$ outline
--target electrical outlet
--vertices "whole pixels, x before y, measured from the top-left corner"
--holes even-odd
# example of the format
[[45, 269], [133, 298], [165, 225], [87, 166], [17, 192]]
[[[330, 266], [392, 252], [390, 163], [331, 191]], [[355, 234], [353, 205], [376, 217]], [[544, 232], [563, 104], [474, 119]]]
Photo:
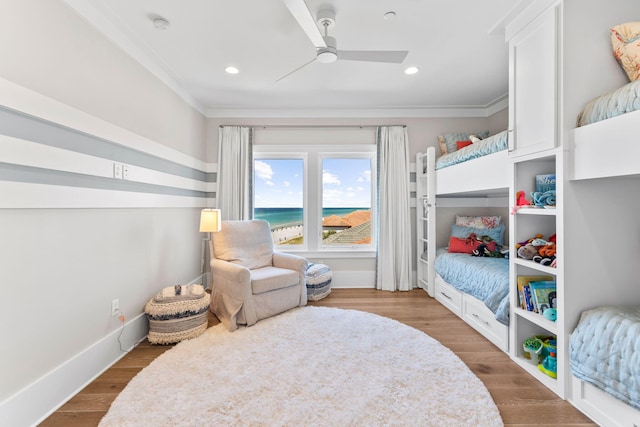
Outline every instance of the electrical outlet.
[[119, 308], [119, 299], [113, 299], [111, 303], [111, 316], [114, 317], [118, 315], [120, 311]]
[[122, 179], [126, 180], [129, 179], [129, 166], [125, 164], [126, 165], [122, 165]]
[[113, 177], [116, 179], [123, 179], [123, 165], [118, 163], [114, 163], [113, 168]]

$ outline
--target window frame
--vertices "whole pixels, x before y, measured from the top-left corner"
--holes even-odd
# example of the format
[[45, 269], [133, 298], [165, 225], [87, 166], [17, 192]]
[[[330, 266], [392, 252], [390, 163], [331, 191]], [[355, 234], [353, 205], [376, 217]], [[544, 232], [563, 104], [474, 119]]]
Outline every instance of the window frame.
[[[303, 183], [303, 220], [304, 228], [302, 245], [274, 245], [278, 251], [294, 252], [307, 257], [320, 256], [330, 258], [344, 257], [347, 252], [352, 258], [364, 258], [375, 257], [377, 241], [376, 225], [377, 217], [376, 213], [377, 199], [377, 155], [376, 146], [372, 144], [360, 144], [356, 145], [295, 145], [254, 145], [252, 162], [263, 159], [302, 159], [304, 172]], [[322, 166], [325, 158], [333, 158], [346, 159], [350, 158], [369, 159], [371, 168], [371, 244], [363, 245], [326, 245], [322, 243], [322, 223], [323, 193]], [[251, 177], [255, 189], [255, 174]], [[256, 194], [251, 194], [254, 199]]]

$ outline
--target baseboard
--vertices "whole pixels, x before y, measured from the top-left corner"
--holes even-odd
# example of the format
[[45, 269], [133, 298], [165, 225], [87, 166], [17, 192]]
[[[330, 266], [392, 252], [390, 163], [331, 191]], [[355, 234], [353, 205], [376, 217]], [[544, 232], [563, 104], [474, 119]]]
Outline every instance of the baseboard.
[[[148, 330], [148, 320], [143, 313], [126, 323], [119, 343], [118, 338], [121, 332], [121, 327], [115, 330], [94, 344], [7, 399], [0, 403], [0, 426], [35, 426], [44, 420], [115, 363], [147, 336]], [[127, 351], [122, 351], [120, 341], [123, 347]]]

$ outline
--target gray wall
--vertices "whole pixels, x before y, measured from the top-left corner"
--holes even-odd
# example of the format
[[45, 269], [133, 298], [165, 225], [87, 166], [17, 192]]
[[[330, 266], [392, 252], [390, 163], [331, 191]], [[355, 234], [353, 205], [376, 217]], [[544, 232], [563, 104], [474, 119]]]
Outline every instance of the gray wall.
[[[120, 357], [147, 332], [143, 311], [146, 301], [164, 287], [199, 279], [202, 237], [198, 230], [200, 208], [211, 204], [214, 196], [212, 166], [205, 163], [205, 116], [180, 99], [168, 87], [97, 32], [60, 1], [0, 0], [0, 249], [0, 322], [4, 348], [0, 355], [0, 425], [32, 425]], [[120, 323], [111, 313], [111, 300], [118, 298], [127, 320], [119, 343]], [[130, 166], [130, 180], [114, 180], [112, 170], [114, 161]]]

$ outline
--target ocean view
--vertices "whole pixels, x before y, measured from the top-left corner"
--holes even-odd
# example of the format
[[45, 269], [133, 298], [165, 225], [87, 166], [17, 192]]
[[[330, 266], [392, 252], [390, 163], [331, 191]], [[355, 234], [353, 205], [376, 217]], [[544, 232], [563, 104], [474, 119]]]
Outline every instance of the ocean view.
[[[302, 224], [303, 216], [303, 208], [254, 208], [254, 218], [266, 220], [270, 223], [272, 229], [287, 225]], [[336, 215], [342, 217], [354, 211], [369, 210], [371, 208], [356, 207], [352, 208], [324, 208], [322, 215], [324, 219], [332, 215]]]

